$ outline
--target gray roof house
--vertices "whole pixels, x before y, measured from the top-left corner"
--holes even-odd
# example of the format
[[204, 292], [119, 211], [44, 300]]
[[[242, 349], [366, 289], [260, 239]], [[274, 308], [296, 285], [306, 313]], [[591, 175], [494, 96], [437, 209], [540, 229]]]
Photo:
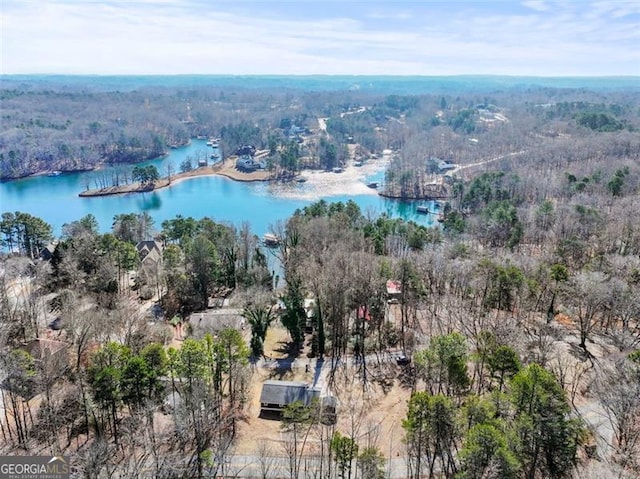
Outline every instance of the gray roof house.
[[136, 249], [139, 255], [141, 261], [148, 261], [159, 262], [162, 258], [162, 254], [163, 246], [161, 242], [153, 240], [148, 240], [146, 241], [141, 241], [136, 244]]
[[290, 381], [268, 380], [264, 382], [260, 399], [262, 410], [280, 411], [293, 402], [299, 401], [309, 406], [314, 398], [319, 398], [321, 390], [310, 387], [307, 383]]
[[247, 171], [251, 172], [260, 169], [265, 169], [266, 165], [264, 161], [255, 159], [252, 157], [246, 156], [242, 156], [236, 160], [236, 168], [240, 170]]
[[315, 388], [304, 382], [269, 380], [264, 382], [260, 398], [261, 408], [261, 415], [264, 413], [281, 413], [285, 407], [299, 400], [303, 405], [310, 406], [314, 400], [318, 400], [322, 410], [323, 420], [335, 421], [336, 398], [329, 396], [322, 397], [320, 388]]

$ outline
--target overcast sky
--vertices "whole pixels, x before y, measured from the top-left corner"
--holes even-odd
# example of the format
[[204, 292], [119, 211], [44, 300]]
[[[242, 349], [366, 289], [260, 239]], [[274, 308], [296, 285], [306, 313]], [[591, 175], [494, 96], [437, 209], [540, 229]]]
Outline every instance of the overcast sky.
[[196, 0], [2, 0], [2, 73], [121, 74], [379, 74], [416, 75], [493, 74], [549, 76], [589, 76], [640, 75], [640, 0], [490, 1], [400, 1], [298, 0], [294, 1]]

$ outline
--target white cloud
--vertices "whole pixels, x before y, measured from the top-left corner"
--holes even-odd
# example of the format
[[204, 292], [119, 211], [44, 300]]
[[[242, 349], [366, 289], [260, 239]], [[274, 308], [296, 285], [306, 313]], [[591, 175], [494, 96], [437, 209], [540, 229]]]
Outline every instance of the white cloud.
[[543, 1], [539, 0], [528, 0], [522, 2], [522, 5], [530, 9], [542, 12], [549, 10], [549, 5]]
[[637, 16], [619, 13], [622, 6], [612, 9], [599, 2], [579, 9], [572, 3], [523, 2], [532, 11], [528, 13], [501, 12], [500, 3], [488, 3], [480, 10], [477, 4], [465, 3], [453, 10], [439, 11], [435, 3], [418, 10], [419, 3], [400, 4], [388, 12], [389, 24], [379, 21], [385, 10], [377, 3], [351, 11], [333, 3], [322, 16], [317, 13], [292, 17], [285, 5], [275, 2], [269, 13], [241, 1], [208, 3], [202, 0], [118, 0], [77, 2], [51, 0], [47, 2], [23, 0], [13, 2], [5, 0], [2, 70], [6, 73], [52, 72], [58, 73], [149, 74], [159, 73], [304, 74], [468, 74], [472, 73], [526, 75], [605, 75], [640, 74], [640, 30]]
[[606, 15], [616, 19], [633, 15], [640, 16], [640, 3], [636, 0], [620, 0], [614, 1], [608, 0], [610, 1], [600, 1], [592, 2], [590, 6], [594, 15], [599, 16]]

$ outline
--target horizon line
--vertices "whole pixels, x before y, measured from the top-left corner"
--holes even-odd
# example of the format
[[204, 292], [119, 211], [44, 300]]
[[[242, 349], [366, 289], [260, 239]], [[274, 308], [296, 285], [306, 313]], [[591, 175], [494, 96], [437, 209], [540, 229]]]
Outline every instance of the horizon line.
[[46, 72], [33, 72], [31, 73], [0, 73], [0, 77], [25, 76], [56, 76], [79, 77], [83, 76], [96, 77], [178, 77], [191, 76], [214, 77], [375, 77], [402, 78], [421, 77], [425, 78], [454, 77], [478, 77], [495, 78], [499, 77], [520, 78], [533, 78], [554, 79], [567, 78], [614, 79], [619, 78], [640, 79], [640, 74], [608, 75], [598, 75], [586, 74], [564, 75], [522, 74], [478, 73], [434, 74], [391, 74], [383, 73], [379, 74], [363, 73], [250, 73], [68, 73]]

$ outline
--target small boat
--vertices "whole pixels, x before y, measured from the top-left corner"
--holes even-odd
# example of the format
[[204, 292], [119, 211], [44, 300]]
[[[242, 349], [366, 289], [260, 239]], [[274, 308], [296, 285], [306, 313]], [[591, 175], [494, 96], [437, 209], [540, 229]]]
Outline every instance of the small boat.
[[299, 183], [303, 183], [307, 181], [307, 178], [303, 177], [297, 177], [295, 181]]
[[355, 167], [361, 167], [363, 166], [363, 162], [361, 161], [355, 161], [354, 164]]
[[379, 184], [378, 182], [371, 182], [367, 184], [367, 187], [374, 189], [378, 188]]
[[52, 177], [56, 177], [61, 175], [62, 173], [61, 171], [57, 170], [51, 172], [46, 176]]
[[220, 154], [216, 152], [214, 152], [214, 153], [210, 155], [210, 158], [215, 160], [220, 158]]
[[263, 237], [263, 242], [265, 246], [270, 247], [275, 247], [279, 245], [279, 241], [278, 237], [274, 234], [270, 233], [266, 233]]
[[429, 214], [429, 210], [428, 207], [424, 206], [418, 206], [416, 209], [417, 213], [425, 214]]
[[217, 141], [213, 141], [210, 146], [213, 148], [217, 148], [219, 147], [219, 143]]
[[343, 168], [339, 167], [335, 167], [331, 170], [335, 173], [342, 173], [344, 171]]

